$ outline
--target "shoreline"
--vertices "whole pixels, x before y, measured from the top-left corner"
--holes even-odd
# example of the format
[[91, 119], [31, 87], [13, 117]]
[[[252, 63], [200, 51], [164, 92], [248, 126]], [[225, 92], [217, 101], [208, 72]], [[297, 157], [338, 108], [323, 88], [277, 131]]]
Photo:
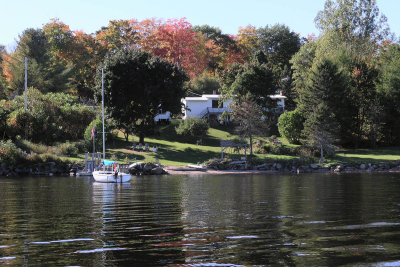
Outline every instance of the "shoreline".
[[316, 173], [322, 173], [320, 174], [327, 173], [337, 174], [344, 173], [372, 173], [370, 174], [377, 173], [400, 173], [400, 170], [360, 170], [344, 171], [337, 172], [329, 170], [324, 171], [318, 170], [320, 171], [301, 172], [297, 173], [298, 172], [289, 172], [273, 170], [221, 170], [209, 169], [199, 170], [187, 168], [182, 168], [182, 166], [163, 166], [164, 170], [168, 171], [168, 175], [228, 175], [226, 174], [233, 175], [237, 175], [260, 174], [293, 174]]

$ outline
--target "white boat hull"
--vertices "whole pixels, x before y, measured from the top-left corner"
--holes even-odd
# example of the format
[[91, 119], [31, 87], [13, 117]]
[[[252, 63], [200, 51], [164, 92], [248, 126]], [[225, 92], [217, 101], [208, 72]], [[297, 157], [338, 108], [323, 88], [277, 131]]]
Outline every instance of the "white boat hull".
[[120, 173], [115, 174], [115, 172], [105, 171], [94, 171], [93, 173], [93, 177], [96, 182], [113, 183], [120, 183], [129, 182], [131, 178], [131, 175], [126, 173], [118, 172]]

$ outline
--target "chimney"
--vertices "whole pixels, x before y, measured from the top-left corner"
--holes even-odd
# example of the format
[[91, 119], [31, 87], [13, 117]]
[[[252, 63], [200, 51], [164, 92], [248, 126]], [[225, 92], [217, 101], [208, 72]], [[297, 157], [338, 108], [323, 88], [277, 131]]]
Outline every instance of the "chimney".
[[216, 90], [213, 90], [213, 95], [216, 95]]
[[283, 92], [284, 91], [280, 90], [280, 96], [283, 96]]

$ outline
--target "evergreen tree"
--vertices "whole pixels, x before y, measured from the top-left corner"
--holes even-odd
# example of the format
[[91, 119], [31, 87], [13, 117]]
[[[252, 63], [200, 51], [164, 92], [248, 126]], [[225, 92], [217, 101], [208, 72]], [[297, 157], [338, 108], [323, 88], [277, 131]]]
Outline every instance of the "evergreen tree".
[[346, 114], [346, 87], [343, 76], [338, 70], [335, 64], [326, 59], [314, 65], [308, 84], [303, 93], [300, 97], [299, 108], [306, 120], [304, 130], [304, 136], [308, 143], [323, 149], [328, 147], [333, 144], [333, 141], [337, 139], [343, 131], [343, 122], [349, 117]]

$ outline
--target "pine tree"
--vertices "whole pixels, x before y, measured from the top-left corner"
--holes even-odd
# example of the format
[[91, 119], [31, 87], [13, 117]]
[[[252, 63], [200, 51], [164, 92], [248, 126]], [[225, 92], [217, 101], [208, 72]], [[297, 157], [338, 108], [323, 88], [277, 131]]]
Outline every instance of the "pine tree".
[[323, 161], [323, 152], [332, 147], [340, 135], [341, 126], [341, 122], [346, 115], [344, 114], [346, 105], [345, 98], [346, 87], [343, 81], [343, 77], [336, 67], [331, 61], [325, 59], [320, 62], [315, 64], [307, 86], [300, 98], [299, 107], [303, 115], [306, 119], [303, 132], [307, 143], [313, 147], [320, 149], [321, 153], [321, 161]]

